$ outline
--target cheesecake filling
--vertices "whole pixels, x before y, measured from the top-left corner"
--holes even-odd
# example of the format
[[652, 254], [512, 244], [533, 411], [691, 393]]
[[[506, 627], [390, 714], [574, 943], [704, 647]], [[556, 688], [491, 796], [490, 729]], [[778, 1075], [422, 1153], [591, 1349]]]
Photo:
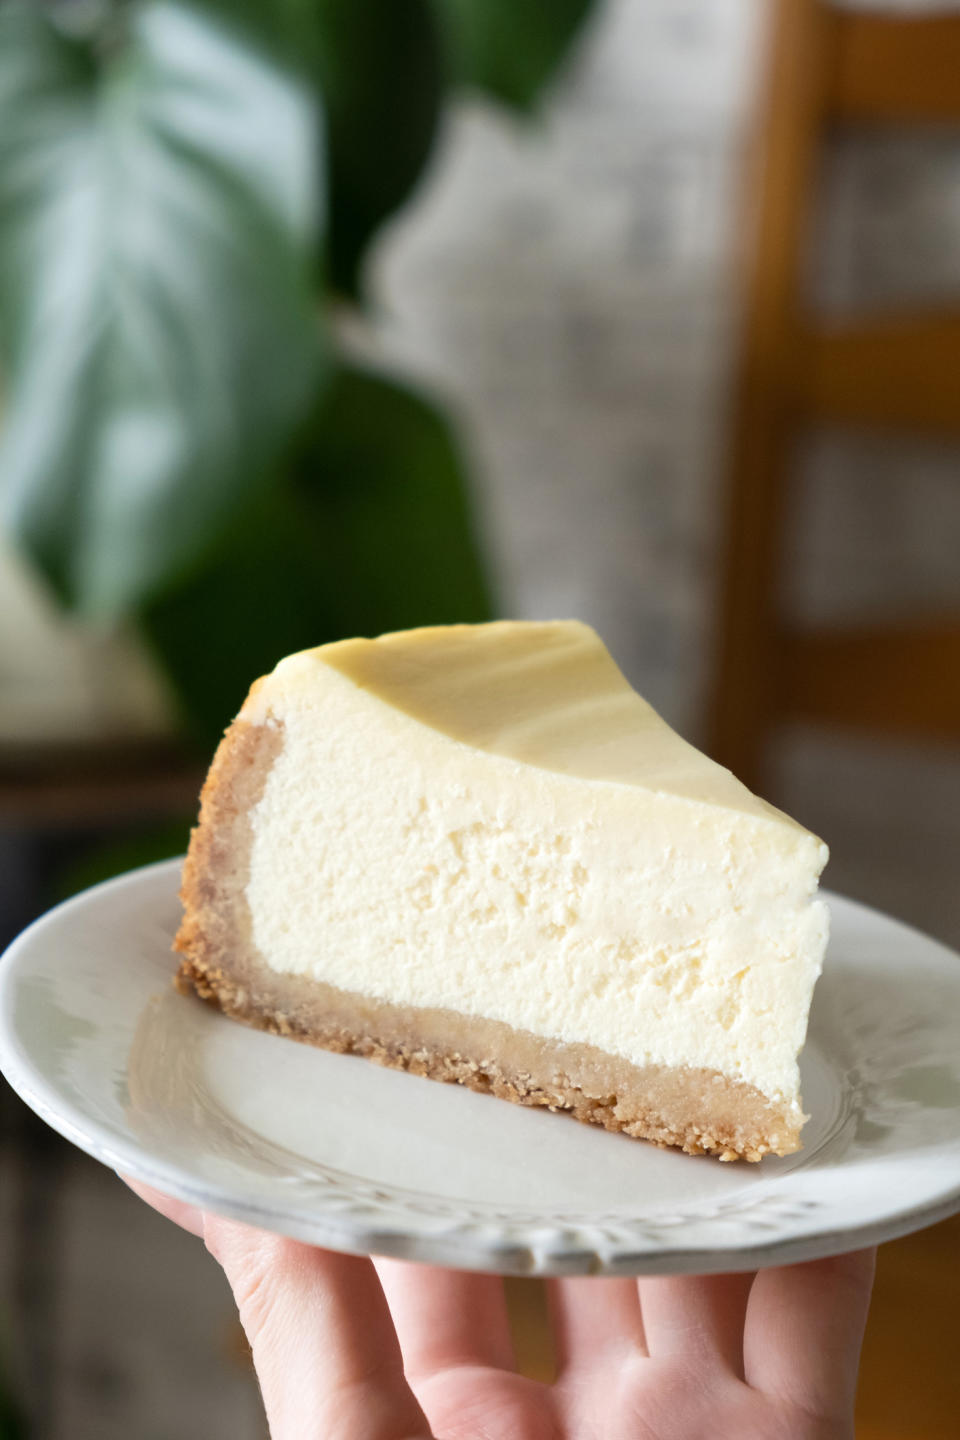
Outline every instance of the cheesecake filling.
[[[398, 705], [398, 686], [377, 686], [376, 676], [310, 652], [284, 662], [248, 702], [240, 719], [283, 732], [250, 822], [249, 874], [245, 886], [252, 945], [267, 969], [411, 1012], [435, 1010], [500, 1024], [532, 1037], [607, 1055], [640, 1069], [689, 1068], [728, 1077], [768, 1098], [791, 1124], [800, 1125], [797, 1060], [826, 941], [827, 911], [815, 888], [828, 852], [819, 840], [750, 794], [657, 721], [653, 738], [665, 748], [661, 767], [639, 774], [621, 746], [637, 710], [616, 719], [621, 687], [652, 716], [621, 678], [588, 692], [574, 686], [568, 708], [548, 705], [554, 737], [540, 740], [529, 722], [506, 736], [480, 714], [485, 731], [448, 715], [434, 725], [429, 701]], [[581, 758], [598, 734], [608, 741], [599, 774], [584, 774]], [[537, 685], [548, 701], [550, 676], [540, 669]], [[569, 738], [576, 731], [586, 738], [580, 756]]]

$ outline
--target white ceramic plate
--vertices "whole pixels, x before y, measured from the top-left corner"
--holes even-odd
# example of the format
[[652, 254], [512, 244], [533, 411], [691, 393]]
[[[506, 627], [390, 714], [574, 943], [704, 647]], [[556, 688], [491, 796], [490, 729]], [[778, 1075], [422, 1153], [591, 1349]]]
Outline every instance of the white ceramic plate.
[[848, 900], [832, 897], [832, 938], [802, 1061], [804, 1105], [811, 1114], [799, 1155], [748, 1165], [688, 1157], [553, 1116], [253, 1031], [172, 990], [170, 942], [179, 919], [179, 860], [145, 868], [88, 891], [41, 918], [13, 944], [0, 965], [0, 1066], [17, 1093], [56, 1130], [105, 1164], [209, 1209], [338, 1250], [386, 1254], [471, 1269], [538, 1274], [704, 1272], [743, 1269], [813, 1258], [892, 1238], [960, 1211], [960, 957], [909, 928]]

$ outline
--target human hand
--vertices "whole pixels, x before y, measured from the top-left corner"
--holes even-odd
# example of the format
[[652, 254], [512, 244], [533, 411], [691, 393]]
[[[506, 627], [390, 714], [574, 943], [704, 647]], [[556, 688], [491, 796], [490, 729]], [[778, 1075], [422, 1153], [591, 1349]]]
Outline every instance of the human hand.
[[160, 1212], [203, 1240], [230, 1283], [251, 1348], [273, 1440], [853, 1440], [853, 1400], [874, 1268], [874, 1250], [744, 1275], [626, 1279], [567, 1279], [548, 1282], [559, 1374], [551, 1387], [515, 1373], [502, 1282], [500, 1278], [379, 1259], [375, 1261], [328, 1252], [206, 1213], [127, 1179], [129, 1187]]

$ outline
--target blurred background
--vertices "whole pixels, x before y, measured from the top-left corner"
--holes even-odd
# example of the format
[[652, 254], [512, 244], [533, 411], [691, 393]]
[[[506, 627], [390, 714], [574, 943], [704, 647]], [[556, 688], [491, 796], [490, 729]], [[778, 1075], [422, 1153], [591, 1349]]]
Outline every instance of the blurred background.
[[[493, 616], [582, 618], [596, 625], [630, 679], [674, 726], [830, 842], [829, 884], [960, 946], [960, 18], [951, 7], [851, 5], [841, 11], [805, 0], [320, 0], [309, 6], [76, 2], [42, 7], [0, 3], [0, 943], [59, 898], [124, 868], [182, 851], [210, 751], [253, 679], [285, 652], [342, 635]], [[0, 1113], [0, 1437], [262, 1437], [260, 1406], [228, 1294], [215, 1265], [3, 1092]], [[933, 1440], [956, 1435], [960, 1390], [953, 1354], [960, 1229], [953, 1221], [884, 1249], [860, 1392], [859, 1440]], [[527, 1281], [512, 1290], [521, 1352], [531, 1373], [549, 1373], [538, 1291]]]

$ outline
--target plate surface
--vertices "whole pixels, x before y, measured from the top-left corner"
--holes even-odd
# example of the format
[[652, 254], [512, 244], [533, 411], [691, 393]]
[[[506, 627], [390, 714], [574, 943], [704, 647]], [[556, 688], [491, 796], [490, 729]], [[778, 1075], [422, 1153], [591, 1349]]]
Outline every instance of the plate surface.
[[103, 1163], [203, 1207], [331, 1248], [504, 1273], [622, 1274], [730, 1271], [813, 1258], [893, 1238], [960, 1210], [960, 955], [866, 907], [831, 896], [832, 937], [802, 1060], [804, 1104], [811, 1115], [800, 1154], [750, 1165], [687, 1157], [571, 1121], [253, 1031], [172, 990], [170, 942], [179, 920], [179, 860], [124, 875], [70, 900], [35, 923], [8, 950], [0, 966], [0, 1066], [13, 1088], [52, 1127]]

